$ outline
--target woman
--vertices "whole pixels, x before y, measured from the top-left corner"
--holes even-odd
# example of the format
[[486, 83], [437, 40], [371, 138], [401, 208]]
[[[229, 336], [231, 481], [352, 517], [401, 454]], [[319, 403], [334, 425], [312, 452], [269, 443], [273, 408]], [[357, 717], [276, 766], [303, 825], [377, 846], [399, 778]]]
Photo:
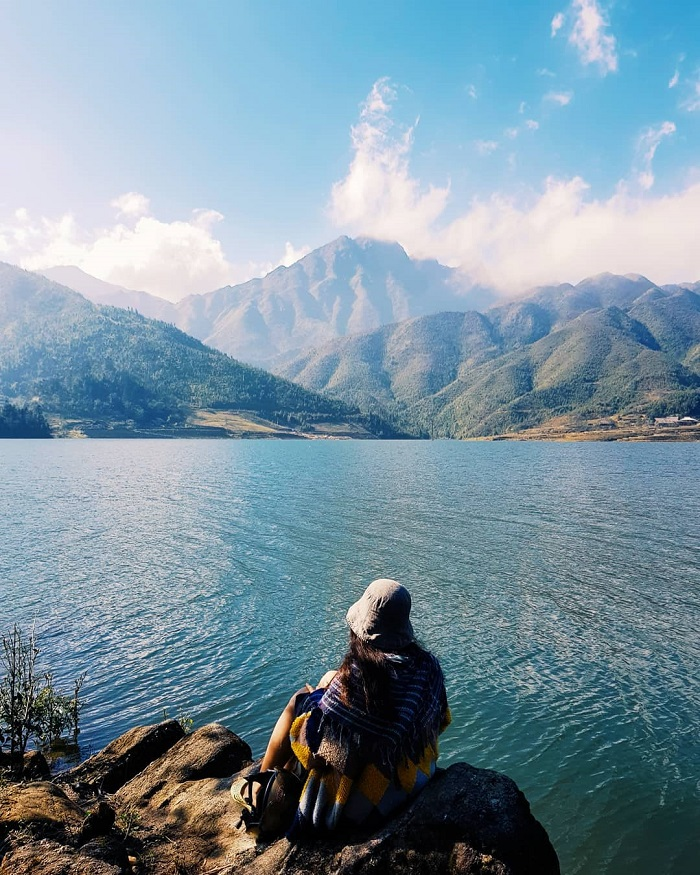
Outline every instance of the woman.
[[315, 690], [308, 686], [294, 695], [278, 720], [261, 764], [261, 774], [237, 780], [231, 790], [235, 799], [253, 813], [260, 797], [256, 783], [262, 788], [267, 770], [289, 770], [300, 775], [303, 785], [289, 838], [311, 830], [332, 830], [344, 822], [374, 827], [379, 824], [397, 807], [415, 795], [433, 775], [438, 754], [438, 735], [450, 721], [442, 672], [436, 658], [417, 643], [410, 620], [411, 598], [406, 588], [392, 579], [375, 580], [347, 613], [346, 620], [350, 630], [350, 647], [338, 671], [327, 673]]

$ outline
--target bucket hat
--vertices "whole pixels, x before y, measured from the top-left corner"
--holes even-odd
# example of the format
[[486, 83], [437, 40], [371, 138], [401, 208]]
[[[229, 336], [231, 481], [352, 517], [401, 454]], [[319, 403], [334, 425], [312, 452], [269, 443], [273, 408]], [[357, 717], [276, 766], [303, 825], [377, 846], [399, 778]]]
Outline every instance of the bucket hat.
[[407, 589], [395, 580], [382, 578], [373, 581], [367, 588], [359, 600], [354, 603], [347, 612], [346, 621], [351, 630], [362, 640], [379, 649], [389, 651], [405, 647], [415, 639], [413, 628], [409, 618], [411, 607], [411, 596]]

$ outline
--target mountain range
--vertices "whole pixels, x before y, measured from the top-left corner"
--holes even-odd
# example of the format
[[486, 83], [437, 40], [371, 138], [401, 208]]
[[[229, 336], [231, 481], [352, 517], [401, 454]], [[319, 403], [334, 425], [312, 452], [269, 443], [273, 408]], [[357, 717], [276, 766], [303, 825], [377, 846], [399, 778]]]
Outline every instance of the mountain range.
[[129, 421], [140, 427], [183, 425], [194, 411], [209, 409], [217, 411], [242, 411], [275, 423], [313, 429], [317, 423], [350, 424], [355, 430], [383, 434], [382, 424], [361, 415], [358, 410], [256, 368], [241, 364], [167, 323], [147, 318], [134, 311], [94, 304], [81, 295], [42, 276], [0, 262], [0, 394], [12, 401], [39, 403], [47, 414], [111, 422]]
[[95, 303], [134, 308], [143, 315], [171, 323], [210, 346], [246, 362], [267, 367], [335, 337], [374, 330], [385, 324], [449, 309], [480, 309], [496, 301], [494, 293], [471, 284], [456, 270], [433, 261], [411, 259], [399, 244], [361, 238], [342, 237], [316, 250], [289, 267], [279, 267], [264, 277], [202, 294], [191, 295], [175, 304], [144, 292], [133, 291], [98, 280], [75, 267], [57, 267], [43, 271], [44, 275], [88, 297]]
[[[106, 284], [70, 267], [45, 272], [88, 294], [97, 305], [63, 286], [5, 265], [0, 274], [0, 391], [23, 402], [35, 394], [64, 409], [101, 410], [106, 396], [113, 411], [162, 422], [181, 419], [185, 410], [206, 407], [253, 410], [259, 416], [290, 418], [371, 416], [375, 431], [438, 437], [486, 436], [534, 427], [565, 416], [570, 424], [613, 415], [700, 414], [700, 283], [661, 286], [640, 275], [600, 274], [577, 283], [538, 287], [516, 300], [498, 303], [488, 290], [469, 287], [458, 272], [434, 262], [411, 260], [398, 244], [343, 237], [261, 279], [171, 303], [150, 295]], [[176, 322], [195, 335], [252, 361], [265, 360], [269, 368], [289, 382], [277, 383], [272, 375], [232, 360], [169, 323]], [[21, 320], [11, 309], [24, 306]]]
[[407, 320], [363, 335], [336, 339], [285, 364], [278, 372], [303, 385], [390, 418], [415, 432], [434, 437], [484, 436], [533, 427], [565, 414], [581, 420], [627, 413], [650, 415], [700, 413], [700, 295], [696, 285], [658, 287], [643, 276], [602, 274], [577, 284], [538, 288], [522, 299], [480, 312], [446, 312]]

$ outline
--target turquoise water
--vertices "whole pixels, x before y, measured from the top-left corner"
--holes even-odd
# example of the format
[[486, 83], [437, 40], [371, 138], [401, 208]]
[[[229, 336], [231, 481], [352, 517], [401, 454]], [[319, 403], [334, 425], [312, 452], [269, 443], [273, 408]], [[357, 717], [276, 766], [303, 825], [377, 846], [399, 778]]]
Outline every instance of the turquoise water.
[[564, 873], [658, 875], [694, 872], [700, 852], [699, 636], [700, 598], [700, 445], [399, 442], [133, 441], [0, 441], [0, 629], [36, 622], [43, 657], [66, 680], [87, 669], [82, 744], [88, 754], [134, 724], [188, 712], [198, 724], [217, 719], [239, 733], [260, 755], [276, 716], [293, 690], [338, 664], [345, 644], [344, 612], [374, 577], [393, 575], [412, 589], [416, 632], [442, 658], [454, 720], [442, 742], [442, 764], [460, 760], [506, 772], [517, 781], [557, 847]]

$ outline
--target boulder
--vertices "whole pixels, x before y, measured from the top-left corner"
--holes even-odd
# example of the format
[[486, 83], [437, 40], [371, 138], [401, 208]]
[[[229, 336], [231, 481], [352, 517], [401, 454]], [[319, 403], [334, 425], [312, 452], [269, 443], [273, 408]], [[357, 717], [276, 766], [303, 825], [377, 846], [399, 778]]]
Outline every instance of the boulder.
[[357, 875], [390, 871], [393, 875], [512, 875], [559, 875], [558, 858], [543, 827], [531, 814], [528, 802], [512, 780], [503, 774], [458, 763], [438, 773], [411, 805], [379, 831], [369, 836], [338, 836], [326, 841], [291, 844], [282, 839], [258, 851], [254, 859], [231, 867], [230, 875], [260, 875], [284, 871], [285, 875], [300, 875], [311, 872], [317, 875]]
[[54, 841], [44, 840], [29, 843], [12, 850], [4, 856], [0, 865], [0, 875], [124, 875], [128, 870], [96, 858], [79, 853]]
[[208, 777], [214, 770], [206, 761], [225, 762], [220, 746], [239, 748], [240, 739], [216, 724], [199, 731], [179, 743], [120, 790], [115, 799], [118, 806], [137, 811], [140, 824], [168, 837], [164, 853], [198, 861], [190, 865], [193, 872], [206, 872], [213, 868], [222, 875], [261, 875], [283, 871], [287, 875], [359, 875], [381, 872], [434, 875], [559, 875], [558, 859], [543, 827], [535, 819], [523, 794], [508, 776], [460, 763], [440, 771], [413, 803], [394, 817], [383, 829], [372, 834], [345, 832], [292, 845], [285, 839], [258, 845], [252, 836], [235, 828], [240, 812], [229, 796], [232, 778]]
[[13, 830], [30, 826], [39, 831], [48, 829], [53, 832], [68, 833], [78, 833], [82, 826], [85, 815], [82, 809], [65, 794], [60, 788], [49, 782], [38, 782], [24, 785], [9, 785], [0, 790], [0, 833], [5, 834]]
[[51, 775], [50, 768], [44, 755], [41, 751], [33, 750], [24, 754], [23, 773], [23, 779], [27, 781], [45, 781], [50, 779]]
[[22, 764], [21, 770], [19, 769], [20, 755], [17, 754], [13, 757], [7, 752], [0, 750], [0, 772], [14, 773], [16, 775], [21, 771], [24, 780], [35, 781], [48, 780], [50, 777], [50, 768], [44, 755], [41, 751], [35, 750], [26, 752], [21, 760]]
[[168, 720], [158, 724], [133, 728], [106, 746], [103, 750], [80, 765], [58, 776], [55, 781], [69, 784], [83, 795], [99, 792], [114, 793], [152, 762], [160, 757], [186, 734], [177, 720]]
[[171, 789], [186, 783], [211, 778], [224, 778], [240, 770], [245, 763], [251, 761], [251, 748], [235, 734], [220, 724], [208, 724], [180, 740], [165, 754], [145, 768], [140, 774], [128, 782], [117, 794], [117, 801], [121, 804], [141, 806], [147, 804], [161, 808]]
[[199, 838], [235, 833], [233, 829], [237, 816], [227, 791], [230, 787], [230, 775], [240, 770], [251, 758], [251, 748], [235, 734], [220, 724], [209, 724], [197, 730], [177, 743], [163, 756], [130, 781], [116, 794], [115, 801], [120, 808], [138, 812], [139, 818], [159, 826], [165, 824], [177, 825], [179, 830]]

